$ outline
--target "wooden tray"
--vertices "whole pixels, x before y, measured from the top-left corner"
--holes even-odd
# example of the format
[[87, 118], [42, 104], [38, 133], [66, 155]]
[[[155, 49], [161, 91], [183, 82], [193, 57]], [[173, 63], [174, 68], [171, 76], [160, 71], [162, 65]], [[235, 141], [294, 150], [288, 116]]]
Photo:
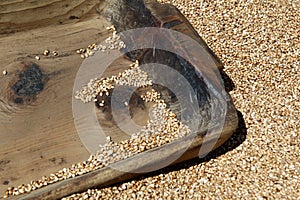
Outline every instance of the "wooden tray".
[[[73, 164], [87, 159], [89, 154], [79, 138], [74, 125], [72, 110], [72, 99], [73, 87], [76, 74], [83, 60], [76, 54], [76, 50], [104, 40], [109, 36], [107, 28], [110, 24], [97, 12], [99, 4], [97, 0], [87, 1], [83, 0], [77, 1], [66, 0], [34, 1], [25, 0], [21, 1], [12, 0], [0, 1], [0, 42], [1, 56], [0, 72], [7, 70], [7, 75], [0, 74], [0, 191], [3, 195], [7, 187], [29, 182]], [[102, 187], [134, 177], [140, 174], [115, 170], [114, 168], [107, 167], [93, 172], [57, 183], [18, 197], [22, 199], [55, 199], [90, 188]], [[191, 142], [188, 150], [173, 164], [198, 156], [204, 133], [199, 133], [193, 138], [187, 137], [163, 147], [150, 150], [125, 160], [115, 163], [118, 167], [133, 171], [149, 168], [167, 159], [171, 155], [186, 147], [186, 143]], [[33, 65], [38, 67], [42, 73], [44, 86], [41, 92], [35, 95], [17, 96], [14, 90], [14, 86], [24, 72]], [[237, 118], [234, 106], [229, 101], [226, 121], [228, 125], [223, 131], [221, 137], [216, 139], [213, 133], [209, 141], [219, 140], [213, 148], [220, 146], [225, 140], [229, 138], [237, 126]], [[45, 49], [54, 50], [58, 53], [57, 57], [52, 54], [46, 56], [42, 55]], [[124, 65], [129, 63], [124, 59]]]

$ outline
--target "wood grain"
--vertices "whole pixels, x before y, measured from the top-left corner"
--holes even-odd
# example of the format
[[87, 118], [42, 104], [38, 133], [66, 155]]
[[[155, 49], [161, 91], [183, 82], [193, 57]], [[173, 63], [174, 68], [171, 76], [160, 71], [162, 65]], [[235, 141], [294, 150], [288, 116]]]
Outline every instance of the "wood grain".
[[[98, 1], [72, 0], [63, 1], [61, 0], [39, 1], [26, 0], [20, 1], [6, 0], [0, 2], [0, 79], [0, 197], [8, 186], [14, 186], [34, 180], [77, 162], [87, 159], [89, 154], [82, 144], [76, 132], [74, 125], [72, 113], [72, 94], [74, 79], [82, 60], [76, 53], [76, 49], [87, 47], [89, 44], [102, 41], [109, 34], [105, 28], [108, 24], [97, 12]], [[48, 79], [42, 92], [28, 102], [20, 104], [14, 102], [15, 96], [12, 86], [19, 79], [18, 74], [25, 70], [25, 65], [33, 62], [37, 64], [43, 73], [47, 75]], [[58, 51], [58, 56], [51, 55], [47, 56], [42, 55], [45, 49]], [[2, 75], [2, 70], [7, 70], [8, 76]], [[40, 56], [41, 60], [35, 60], [36, 55]]]
[[[139, 176], [140, 174], [135, 172], [150, 170], [170, 161], [170, 155], [181, 155], [177, 152], [185, 152], [174, 164], [199, 156], [199, 146], [203, 141], [203, 136], [196, 136], [194, 137], [187, 137], [171, 143], [164, 145], [164, 147], [155, 148], [139, 154], [114, 164], [110, 167], [106, 167], [74, 178], [63, 181], [32, 192], [26, 195], [22, 195], [20, 199], [24, 200], [39, 199], [49, 200], [52, 199], [57, 199], [76, 193], [85, 191], [90, 188], [99, 188], [107, 186]], [[232, 130], [224, 130], [224, 134], [218, 140], [216, 147], [223, 143], [223, 139], [231, 135]], [[214, 143], [215, 135], [214, 135], [206, 142], [210, 142]], [[186, 147], [190, 148], [186, 152]], [[208, 153], [207, 151], [202, 153]]]

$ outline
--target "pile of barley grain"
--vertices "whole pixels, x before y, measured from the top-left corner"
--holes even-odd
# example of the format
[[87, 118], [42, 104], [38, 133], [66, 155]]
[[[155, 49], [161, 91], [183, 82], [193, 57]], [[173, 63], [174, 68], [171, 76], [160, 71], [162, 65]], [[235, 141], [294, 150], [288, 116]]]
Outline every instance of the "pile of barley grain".
[[[83, 103], [87, 103], [93, 101], [97, 102], [97, 97], [98, 95], [103, 96], [109, 96], [111, 91], [115, 86], [117, 83], [117, 85], [137, 87], [143, 87], [150, 86], [152, 85], [152, 81], [149, 77], [147, 73], [140, 68], [138, 61], [136, 61], [130, 65], [128, 69], [123, 72], [118, 74], [118, 76], [114, 76], [102, 78], [97, 78], [91, 79], [87, 85], [82, 87], [82, 89], [78, 91], [76, 91], [75, 98], [82, 101]], [[104, 101], [100, 103], [100, 107], [104, 106]]]
[[228, 199], [262, 199], [266, 198], [275, 199], [300, 199], [300, 127], [299, 123], [300, 111], [300, 0], [220, 0], [216, 1], [204, 0], [175, 0], [171, 2], [181, 10], [213, 50], [221, 59], [225, 66], [225, 70], [234, 82], [236, 87], [231, 93], [237, 109], [242, 113], [247, 129], [246, 139], [243, 141], [244, 134], [242, 129], [229, 141], [221, 148], [210, 155], [211, 159], [207, 159], [203, 162], [195, 160], [184, 163], [179, 166], [155, 173], [151, 176], [132, 181], [116, 186], [99, 190], [90, 190], [84, 193], [72, 196], [87, 198], [95, 196], [104, 199], [126, 199], [130, 198], [147, 199], [181, 199], [185, 198]]

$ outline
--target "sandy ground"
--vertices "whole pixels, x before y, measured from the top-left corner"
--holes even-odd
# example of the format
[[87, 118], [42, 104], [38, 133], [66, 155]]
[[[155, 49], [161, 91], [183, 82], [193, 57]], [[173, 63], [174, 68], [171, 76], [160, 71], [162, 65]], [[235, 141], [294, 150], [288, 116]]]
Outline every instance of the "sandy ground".
[[299, 99], [300, 91], [300, 1], [296, 0], [277, 1], [273, 0], [244, 0], [240, 1], [226, 0], [213, 1], [203, 0], [170, 1], [184, 13], [199, 33], [224, 63], [226, 72], [235, 84], [235, 88], [231, 93], [236, 107], [241, 113], [245, 122], [246, 130], [242, 126], [231, 140], [204, 160], [196, 159], [177, 166], [154, 173], [148, 176], [112, 187], [96, 191], [90, 190], [89, 193], [94, 193], [106, 199], [130, 198], [147, 199], [194, 199], [198, 198], [203, 199], [300, 199], [300, 131], [299, 118], [300, 103]]

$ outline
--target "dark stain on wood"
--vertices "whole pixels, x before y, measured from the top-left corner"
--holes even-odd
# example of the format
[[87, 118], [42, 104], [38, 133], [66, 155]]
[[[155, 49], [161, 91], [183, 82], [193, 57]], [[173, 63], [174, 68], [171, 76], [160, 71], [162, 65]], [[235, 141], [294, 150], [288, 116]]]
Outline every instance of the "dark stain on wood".
[[6, 179], [5, 182], [4, 180], [2, 184], [4, 185], [8, 185], [9, 183], [8, 179], [7, 181]]
[[163, 27], [169, 29], [172, 27], [174, 27], [181, 24], [183, 22], [179, 20], [174, 19], [176, 20], [174, 20], [169, 22], [164, 23], [162, 26]]
[[24, 103], [23, 98], [18, 97], [14, 99], [14, 103], [19, 104], [23, 104]]
[[67, 163], [67, 162], [64, 158], [60, 158], [60, 162], [57, 164], [61, 165]]
[[0, 166], [9, 164], [10, 162], [10, 160], [1, 160], [0, 162]]
[[68, 162], [64, 159], [66, 158], [63, 158], [63, 157], [58, 160], [56, 160], [58, 159], [54, 157], [48, 160], [50, 161], [54, 164], [56, 165], [57, 164], [61, 165], [66, 163]]
[[37, 64], [32, 64], [31, 66], [27, 67], [27, 69], [19, 74], [19, 78], [21, 78], [13, 85], [13, 89], [16, 95], [17, 94], [19, 96], [27, 96], [36, 95], [42, 91], [44, 89], [43, 74]]
[[13, 102], [17, 104], [29, 104], [36, 100], [38, 94], [42, 92], [44, 90], [46, 82], [48, 81], [48, 75], [43, 73], [40, 67], [40, 66], [35, 63], [26, 63], [28, 64], [24, 64], [23, 63], [24, 67], [22, 71], [18, 73], [18, 80], [12, 85], [13, 95]]
[[0, 160], [0, 171], [4, 171], [7, 166], [5, 165], [8, 165], [10, 162], [10, 160]]
[[56, 158], [54, 157], [55, 158], [51, 158], [50, 161], [54, 164], [56, 164]]
[[71, 20], [79, 19], [79, 17], [73, 15], [68, 18]]

